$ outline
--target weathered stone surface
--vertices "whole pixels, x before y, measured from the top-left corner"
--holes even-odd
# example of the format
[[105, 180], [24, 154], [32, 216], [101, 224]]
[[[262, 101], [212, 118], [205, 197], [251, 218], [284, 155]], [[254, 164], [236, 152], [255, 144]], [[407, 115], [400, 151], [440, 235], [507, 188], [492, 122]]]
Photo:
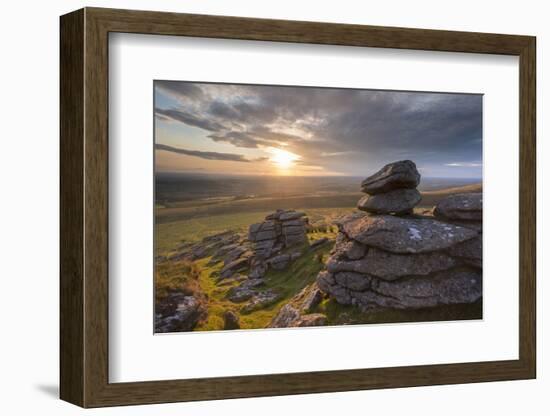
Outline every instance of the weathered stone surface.
[[361, 198], [357, 204], [357, 208], [363, 211], [381, 214], [401, 214], [410, 213], [416, 205], [420, 202], [422, 198], [419, 192], [415, 189], [397, 189], [386, 193], [371, 195], [367, 195]]
[[274, 257], [268, 260], [269, 265], [275, 270], [283, 270], [289, 266], [291, 260], [291, 256], [288, 254], [283, 254]]
[[292, 327], [295, 322], [299, 319], [301, 315], [299, 311], [296, 307], [289, 303], [281, 308], [277, 314], [272, 320], [268, 326], [272, 328], [283, 328]]
[[457, 258], [463, 261], [467, 264], [474, 267], [482, 268], [482, 236], [480, 235], [474, 238], [458, 244], [452, 247], [448, 251], [449, 255]]
[[316, 281], [319, 288], [325, 293], [329, 295], [335, 299], [339, 303], [345, 305], [351, 304], [351, 297], [348, 289], [338, 284], [335, 280], [333, 274], [326, 271], [321, 271], [318, 275]]
[[207, 313], [205, 305], [193, 296], [178, 296], [178, 301], [175, 309], [170, 315], [157, 315], [155, 322], [155, 331], [161, 333], [170, 332], [189, 331], [195, 328], [198, 322], [206, 317]]
[[465, 193], [463, 194], [457, 194], [449, 196], [444, 199], [437, 204], [434, 210], [434, 216], [450, 219], [463, 220], [471, 220], [482, 221], [482, 193]]
[[345, 222], [342, 226], [342, 230], [348, 238], [355, 240], [363, 244], [396, 253], [420, 253], [446, 249], [458, 243], [474, 237], [478, 234], [474, 230], [430, 219], [420, 219], [402, 218], [389, 215], [380, 215], [376, 216], [368, 215], [352, 221]]
[[250, 256], [243, 256], [231, 262], [223, 267], [220, 272], [220, 278], [223, 279], [230, 277], [236, 273], [245, 271], [249, 266], [250, 260]]
[[307, 236], [304, 232], [304, 234], [294, 234], [286, 235], [284, 238], [285, 246], [290, 247], [307, 243]]
[[256, 310], [262, 309], [276, 302], [280, 298], [280, 294], [279, 294], [273, 290], [267, 290], [260, 292], [256, 293], [254, 297], [245, 305], [241, 309], [241, 313], [248, 313], [252, 312]]
[[300, 306], [300, 310], [304, 312], [311, 312], [321, 302], [323, 297], [322, 293], [316, 284], [306, 287], [300, 292], [300, 296], [297, 301], [301, 301]]
[[283, 226], [282, 231], [283, 235], [287, 236], [288, 235], [305, 234], [305, 229], [303, 225], [295, 226], [285, 226], [287, 225]]
[[233, 302], [239, 303], [250, 299], [258, 293], [253, 289], [263, 284], [263, 281], [260, 279], [250, 279], [245, 281], [239, 285], [231, 288], [227, 294], [227, 298]]
[[255, 236], [253, 241], [273, 240], [274, 239], [278, 236], [275, 230], [267, 230], [263, 231], [259, 231]]
[[226, 310], [224, 313], [223, 317], [224, 321], [224, 328], [222, 329], [229, 330], [240, 329], [240, 324], [238, 315], [234, 312], [230, 310]]
[[437, 219], [443, 222], [449, 223], [474, 230], [481, 234], [483, 226], [482, 221], [466, 220], [455, 220], [445, 219], [441, 217]]
[[268, 220], [261, 223], [252, 224], [249, 228], [248, 239], [253, 242], [267, 240], [271, 239], [275, 239], [280, 231], [280, 225], [274, 220]]
[[284, 212], [280, 214], [278, 219], [281, 221], [285, 221], [294, 220], [302, 217], [305, 216], [305, 213], [291, 210]]
[[256, 258], [252, 260], [252, 261], [249, 273], [249, 278], [254, 279], [258, 279], [263, 278], [268, 269], [268, 265], [263, 261], [260, 259]]
[[199, 242], [194, 243], [190, 242], [186, 242], [179, 245], [175, 254], [169, 257], [169, 260], [177, 261], [182, 260], [194, 261], [211, 255], [215, 256], [221, 247], [231, 245], [238, 242], [240, 238], [239, 234], [236, 233], [232, 230], [205, 237]]
[[324, 314], [318, 313], [312, 314], [307, 314], [300, 317], [296, 323], [295, 327], [306, 327], [325, 326], [327, 322], [327, 318]]
[[306, 219], [304, 218], [300, 218], [298, 219], [285, 221], [282, 223], [283, 229], [287, 227], [301, 227], [303, 228], [307, 223]]
[[447, 270], [434, 276], [399, 279], [395, 281], [387, 281], [375, 278], [371, 278], [370, 286], [363, 290], [354, 290], [340, 285], [333, 277], [320, 274], [317, 279], [320, 288], [341, 304], [352, 304], [360, 307], [365, 310], [380, 307], [385, 307], [402, 309], [411, 308], [422, 308], [461, 303], [472, 303], [480, 299], [482, 294], [481, 281], [481, 273], [470, 270]]
[[362, 258], [366, 254], [367, 246], [364, 245], [354, 240], [349, 240], [344, 233], [339, 233], [336, 239], [336, 243], [331, 253], [336, 255], [339, 258], [343, 258], [351, 260], [356, 260]]
[[266, 258], [270, 257], [273, 252], [276, 252], [276, 244], [275, 240], [264, 240], [266, 241], [261, 241], [256, 243], [254, 248], [256, 256], [260, 258], [266, 259]]
[[391, 163], [385, 166], [379, 171], [364, 180], [361, 184], [362, 191], [371, 195], [387, 192], [395, 189], [408, 188], [416, 188], [420, 181], [420, 175], [416, 168], [416, 164], [409, 160], [402, 161]]
[[347, 271], [365, 274], [377, 277], [386, 280], [394, 280], [406, 276], [418, 276], [431, 274], [440, 271], [449, 269], [457, 265], [457, 261], [450, 256], [442, 252], [435, 252], [416, 254], [397, 254], [381, 250], [374, 248], [370, 248], [364, 258], [352, 261], [342, 260], [334, 255], [330, 257], [327, 263], [327, 270], [332, 273]]
[[310, 245], [310, 249], [313, 250], [315, 250], [323, 246], [330, 241], [329, 240], [329, 239], [325, 237], [313, 241]]
[[307, 219], [302, 212], [297, 212], [293, 210], [279, 210], [267, 216], [265, 221], [261, 223], [253, 224], [249, 227], [248, 240], [254, 243], [254, 247], [255, 255], [260, 258], [266, 259], [281, 252], [284, 248], [301, 244], [307, 243], [307, 236], [306, 231]]
[[313, 284], [305, 287], [285, 305], [280, 310], [268, 326], [275, 328], [309, 326], [318, 326], [327, 324], [325, 315], [310, 312], [322, 301], [322, 294], [316, 284]]
[[237, 245], [237, 246], [233, 248], [225, 254], [224, 261], [224, 265], [227, 265], [236, 260], [249, 250], [245, 247], [240, 245]]
[[433, 277], [414, 279], [406, 279], [394, 282], [377, 281], [380, 283], [372, 290], [381, 297], [389, 298], [396, 302], [393, 307], [402, 308], [412, 308], [429, 307], [461, 303], [472, 303], [480, 299], [482, 294], [481, 273], [470, 271], [448, 271], [440, 273], [437, 277]]
[[358, 291], [363, 291], [369, 289], [371, 286], [372, 276], [354, 272], [344, 271], [342, 272], [338, 272], [333, 275], [334, 281], [339, 285], [351, 290]]
[[285, 212], [285, 210], [279, 209], [277, 209], [274, 213], [270, 214], [265, 217], [266, 220], [272, 220], [276, 219], [278, 220], [281, 214]]
[[[340, 304], [355, 305], [364, 310], [383, 307], [396, 308], [423, 308], [460, 303], [471, 303], [481, 299], [481, 270], [482, 266], [481, 219], [482, 215], [481, 194], [461, 194], [446, 198], [434, 209], [427, 209], [425, 215], [412, 214], [412, 210], [421, 198], [416, 188], [420, 177], [413, 162], [403, 161], [388, 165], [362, 183], [362, 190], [370, 195], [359, 200], [358, 208], [370, 213], [357, 213], [336, 219], [339, 232], [324, 271], [318, 274], [316, 282], [320, 290]], [[407, 213], [412, 215], [405, 217], [397, 217]]]

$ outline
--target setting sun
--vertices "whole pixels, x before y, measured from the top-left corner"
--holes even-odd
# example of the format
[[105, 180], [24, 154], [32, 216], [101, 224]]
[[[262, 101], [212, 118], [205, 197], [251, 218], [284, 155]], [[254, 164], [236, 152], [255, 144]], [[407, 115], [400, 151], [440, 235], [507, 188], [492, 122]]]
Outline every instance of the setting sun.
[[276, 148], [273, 148], [269, 150], [272, 155], [269, 159], [279, 168], [284, 169], [288, 169], [293, 165], [295, 161], [300, 159], [300, 156], [297, 155], [288, 151]]

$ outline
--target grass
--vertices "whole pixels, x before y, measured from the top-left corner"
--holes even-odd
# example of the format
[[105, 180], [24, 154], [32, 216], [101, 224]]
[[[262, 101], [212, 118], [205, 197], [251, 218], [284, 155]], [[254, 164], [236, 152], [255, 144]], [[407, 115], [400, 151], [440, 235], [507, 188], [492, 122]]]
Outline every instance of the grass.
[[211, 267], [207, 266], [210, 258], [201, 259], [195, 263], [200, 272], [199, 281], [201, 289], [208, 299], [208, 316], [206, 320], [197, 326], [195, 330], [202, 331], [223, 329], [223, 315], [226, 310], [232, 310], [238, 313], [240, 317], [240, 324], [242, 329], [256, 329], [266, 327], [282, 306], [287, 302], [304, 287], [314, 281], [318, 273], [323, 267], [319, 257], [327, 254], [330, 249], [328, 245], [315, 251], [310, 251], [303, 247], [304, 254], [285, 270], [281, 271], [269, 270], [265, 277], [265, 283], [256, 290], [275, 289], [281, 296], [276, 302], [261, 309], [245, 314], [239, 313], [239, 309], [246, 303], [235, 303], [226, 299], [227, 292], [239, 283], [223, 286], [215, 285], [215, 273], [220, 270], [222, 265], [219, 263]]
[[[199, 241], [204, 237], [228, 230], [233, 230], [242, 232], [246, 232], [250, 224], [262, 221], [266, 215], [274, 211], [247, 212], [238, 212], [230, 214], [217, 215], [212, 217], [201, 217], [167, 223], [156, 223], [155, 230], [156, 255], [166, 255], [173, 251], [179, 243], [186, 241], [194, 242]], [[322, 221], [330, 222], [337, 217], [350, 212], [350, 208], [341, 208], [339, 209], [314, 209], [306, 211], [311, 222]], [[321, 238], [319, 233], [314, 239]]]
[[185, 261], [178, 262], [167, 262], [157, 263], [155, 270], [155, 297], [157, 303], [161, 301], [168, 295], [173, 292], [182, 292], [187, 295], [191, 295], [201, 289], [198, 281], [199, 273], [199, 269], [196, 264]]
[[482, 304], [481, 300], [472, 304], [459, 304], [412, 310], [384, 309], [380, 309], [367, 312], [362, 312], [359, 308], [352, 306], [339, 304], [333, 300], [325, 299], [314, 312], [324, 313], [327, 317], [327, 325], [356, 324], [370, 324], [393, 323], [416, 322], [446, 321], [453, 320], [470, 320], [482, 318]]
[[[254, 329], [266, 327], [282, 306], [286, 303], [304, 287], [314, 281], [319, 271], [323, 269], [322, 259], [326, 260], [332, 244], [328, 244], [313, 252], [303, 248], [304, 254], [283, 271], [270, 270], [265, 277], [265, 284], [256, 290], [274, 289], [282, 296], [274, 303], [262, 309], [244, 315], [238, 312], [243, 305], [226, 300], [227, 292], [238, 283], [225, 286], [216, 285], [215, 278], [223, 263], [208, 266], [211, 256], [192, 263], [180, 262], [161, 262], [156, 267], [156, 293], [157, 301], [172, 291], [180, 290], [199, 294], [207, 304], [209, 316], [194, 329], [202, 331], [223, 329], [223, 315], [226, 310], [233, 310], [239, 314], [241, 329]], [[268, 204], [264, 201], [227, 201], [199, 206], [181, 204], [178, 208], [157, 208], [156, 241], [157, 256], [169, 254], [183, 241], [196, 242], [207, 236], [229, 230], [245, 232], [251, 224], [261, 221], [278, 207], [295, 206], [281, 204], [285, 201], [271, 199]], [[356, 307], [341, 305], [332, 300], [325, 299], [314, 311], [326, 314], [329, 325], [405, 322], [420, 322], [446, 320], [481, 319], [481, 302], [469, 305], [457, 305], [427, 309], [402, 311], [390, 309], [362, 312]], [[296, 205], [295, 209], [306, 212], [312, 224], [317, 225], [308, 235], [310, 242], [324, 237], [333, 238], [338, 230], [329, 224], [338, 217], [352, 212], [357, 198], [352, 203], [347, 198], [334, 198], [330, 204], [335, 206], [309, 207], [309, 202], [304, 206]], [[424, 199], [420, 206], [433, 206], [442, 195], [433, 193], [423, 195]], [[298, 203], [301, 199], [293, 198], [292, 203]]]
[[345, 207], [349, 209], [355, 206], [362, 194], [359, 193], [329, 196], [331, 197], [323, 196], [310, 195], [295, 197], [261, 198], [243, 199], [239, 199], [227, 201], [220, 201], [216, 203], [207, 203], [174, 207], [161, 208], [156, 210], [156, 220], [157, 224], [204, 217], [214, 218], [214, 217], [237, 213], [273, 212], [276, 208], [295, 209], [300, 209], [308, 211], [319, 208], [340, 208]]
[[192, 242], [199, 241], [204, 237], [228, 230], [242, 231], [246, 231], [249, 225], [261, 221], [269, 212], [238, 213], [219, 215], [212, 217], [204, 217], [168, 223], [156, 224], [155, 228], [156, 240], [155, 238], [157, 255], [164, 255], [174, 250], [177, 245], [184, 241], [188, 241]]

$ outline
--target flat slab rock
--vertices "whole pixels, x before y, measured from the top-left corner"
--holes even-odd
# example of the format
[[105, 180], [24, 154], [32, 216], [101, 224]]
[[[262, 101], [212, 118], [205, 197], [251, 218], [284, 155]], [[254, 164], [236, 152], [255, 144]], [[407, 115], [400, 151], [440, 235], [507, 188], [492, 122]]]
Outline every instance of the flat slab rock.
[[362, 191], [371, 195], [387, 192], [395, 189], [408, 188], [416, 188], [420, 181], [420, 175], [416, 167], [415, 163], [409, 160], [404, 160], [385, 165], [381, 170], [363, 180], [361, 184], [361, 189]]
[[358, 202], [357, 207], [360, 210], [373, 213], [386, 214], [392, 213], [397, 214], [404, 214], [409, 212], [423, 199], [417, 189], [398, 189], [385, 193], [363, 196]]
[[332, 297], [340, 304], [357, 306], [364, 310], [379, 308], [413, 309], [455, 304], [474, 303], [482, 297], [482, 284], [481, 273], [469, 270], [449, 270], [441, 272], [434, 276], [405, 279], [390, 282], [366, 276], [348, 273], [344, 276], [342, 273], [332, 274], [326, 271], [319, 273], [317, 282], [322, 291]]
[[434, 252], [415, 254], [396, 254], [374, 248], [370, 248], [365, 256], [360, 259], [351, 261], [332, 256], [327, 263], [327, 270], [332, 273], [343, 272], [353, 272], [365, 274], [377, 277], [381, 279], [392, 281], [407, 276], [423, 276], [451, 268], [457, 265], [457, 261], [450, 256], [440, 251]]
[[444, 199], [437, 204], [434, 210], [434, 215], [437, 217], [441, 217], [449, 219], [464, 220], [471, 220], [482, 221], [482, 193], [465, 193], [463, 194], [457, 194], [449, 196]]
[[418, 253], [442, 250], [477, 236], [478, 234], [475, 230], [430, 219], [402, 218], [389, 215], [380, 215], [374, 216], [370, 215], [342, 223], [341, 230], [349, 238], [357, 241], [365, 245], [396, 253]]

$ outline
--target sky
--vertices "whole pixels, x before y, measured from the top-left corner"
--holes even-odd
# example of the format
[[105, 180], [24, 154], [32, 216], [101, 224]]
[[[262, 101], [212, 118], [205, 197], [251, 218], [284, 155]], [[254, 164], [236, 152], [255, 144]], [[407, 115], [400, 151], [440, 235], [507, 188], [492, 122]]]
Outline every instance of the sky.
[[482, 95], [304, 87], [199, 83], [179, 81], [155, 81], [155, 158], [157, 172], [183, 172], [244, 175], [361, 176], [372, 174], [387, 163], [407, 159], [413, 160], [423, 177], [482, 178]]

